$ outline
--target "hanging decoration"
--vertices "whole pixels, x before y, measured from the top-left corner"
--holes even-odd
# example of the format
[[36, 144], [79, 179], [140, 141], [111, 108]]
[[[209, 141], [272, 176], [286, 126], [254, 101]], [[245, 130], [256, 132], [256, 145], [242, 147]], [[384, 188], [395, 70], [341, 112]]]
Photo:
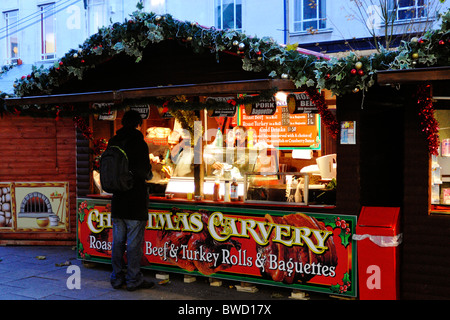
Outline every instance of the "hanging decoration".
[[339, 131], [339, 125], [335, 117], [328, 108], [325, 102], [323, 95], [319, 93], [317, 89], [313, 88], [307, 88], [307, 92], [310, 99], [316, 106], [324, 124], [327, 128], [331, 136], [332, 136], [335, 140]]
[[429, 152], [432, 155], [438, 155], [438, 149], [440, 144], [438, 131], [440, 126], [434, 116], [434, 109], [432, 99], [431, 89], [431, 85], [427, 84], [418, 86], [417, 95], [417, 104], [419, 111], [418, 111], [422, 133], [423, 131], [427, 140]]
[[93, 132], [92, 128], [88, 125], [83, 117], [75, 116], [73, 119], [75, 126], [82, 134], [86, 139], [91, 140], [93, 139]]

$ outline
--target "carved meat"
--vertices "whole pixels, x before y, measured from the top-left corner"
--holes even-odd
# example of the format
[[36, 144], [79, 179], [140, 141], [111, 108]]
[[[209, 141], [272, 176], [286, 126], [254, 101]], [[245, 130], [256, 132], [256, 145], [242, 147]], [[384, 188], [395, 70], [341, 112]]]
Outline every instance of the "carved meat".
[[[291, 261], [303, 266], [306, 264], [312, 265], [313, 263], [316, 265], [320, 263], [322, 265], [333, 266], [337, 266], [337, 258], [335, 245], [332, 237], [327, 238], [325, 245], [328, 249], [322, 254], [317, 254], [311, 251], [307, 245], [302, 246], [296, 245], [289, 247], [277, 242], [273, 241], [275, 235], [273, 231], [266, 246], [259, 246], [258, 251], [265, 260], [264, 271], [260, 270], [262, 275], [278, 282], [293, 283], [297, 281], [306, 282], [313, 278], [316, 274], [297, 272], [294, 267], [287, 271], [286, 268], [270, 268], [270, 255], [276, 256], [276, 261], [282, 261], [286, 262]], [[300, 213], [297, 213], [281, 217], [266, 215], [265, 218], [267, 222], [279, 225], [287, 225], [295, 227], [305, 227], [311, 229], [326, 231], [326, 228], [314, 218]], [[315, 245], [317, 245], [317, 239], [315, 239]]]
[[[158, 245], [163, 247], [166, 242], [169, 247], [173, 246], [178, 249], [177, 254], [177, 259], [171, 257], [169, 261], [183, 269], [189, 271], [193, 271], [197, 270], [203, 274], [208, 275], [224, 270], [230, 266], [225, 264], [221, 264], [222, 258], [223, 250], [230, 250], [233, 248], [240, 249], [241, 245], [238, 241], [230, 240], [223, 242], [219, 242], [212, 238], [206, 227], [201, 232], [197, 233], [185, 231], [158, 231], [158, 235], [157, 237], [159, 241]], [[198, 259], [183, 259], [183, 253], [189, 252], [202, 252], [206, 256], [209, 252], [218, 255], [217, 264], [215, 266], [215, 260], [209, 262]], [[202, 216], [201, 218], [204, 226], [208, 225], [209, 214], [205, 212], [201, 212]], [[185, 251], [182, 250], [183, 247]]]

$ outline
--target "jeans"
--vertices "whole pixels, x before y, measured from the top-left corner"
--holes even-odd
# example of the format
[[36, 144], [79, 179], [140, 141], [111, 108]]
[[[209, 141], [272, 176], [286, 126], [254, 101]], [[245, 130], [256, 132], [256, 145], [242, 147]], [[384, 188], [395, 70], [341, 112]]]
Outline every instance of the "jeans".
[[[113, 270], [110, 278], [111, 284], [126, 283], [128, 288], [140, 285], [143, 281], [143, 275], [140, 270], [141, 262], [141, 258], [143, 253], [142, 246], [146, 221], [119, 219], [113, 218], [113, 233], [112, 256], [112, 268]], [[125, 265], [124, 257], [125, 251], [126, 253], [127, 265]]]

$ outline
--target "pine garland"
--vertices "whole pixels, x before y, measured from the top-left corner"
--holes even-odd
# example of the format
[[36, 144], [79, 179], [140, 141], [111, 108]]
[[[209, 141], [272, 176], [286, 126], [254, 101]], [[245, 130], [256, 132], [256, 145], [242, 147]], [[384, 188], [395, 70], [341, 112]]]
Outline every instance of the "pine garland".
[[[82, 80], [87, 71], [118, 54], [125, 54], [135, 58], [136, 64], [142, 60], [144, 51], [150, 45], [171, 39], [183, 42], [195, 52], [210, 51], [219, 59], [219, 52], [224, 52], [242, 57], [242, 68], [247, 71], [259, 72], [265, 71], [271, 78], [291, 79], [298, 88], [305, 88], [314, 95], [313, 90], [327, 89], [336, 95], [350, 94], [362, 90], [366, 90], [375, 84], [377, 71], [382, 70], [396, 70], [435, 66], [450, 66], [450, 9], [442, 17], [441, 29], [426, 32], [421, 38], [414, 38], [409, 42], [403, 41], [398, 49], [392, 51], [381, 48], [381, 52], [366, 56], [359, 56], [352, 52], [344, 58], [327, 60], [299, 53], [294, 46], [281, 46], [272, 39], [267, 37], [260, 38], [248, 36], [235, 30], [221, 30], [202, 26], [197, 23], [176, 20], [170, 14], [160, 15], [138, 11], [134, 12], [129, 19], [122, 23], [115, 23], [108, 27], [104, 27], [80, 45], [78, 50], [72, 49], [48, 69], [33, 66], [31, 73], [14, 82], [14, 96], [19, 97], [51, 94], [61, 85], [74, 78]], [[61, 106], [43, 105], [41, 106], [20, 106], [0, 109], [15, 114], [56, 117], [69, 116], [79, 116], [105, 111], [89, 109], [84, 106]], [[192, 103], [184, 103], [165, 98], [156, 98], [145, 101], [157, 105], [165, 105], [171, 110], [195, 110], [225, 107], [224, 102]], [[318, 96], [316, 102], [320, 113], [331, 132], [336, 132], [336, 124], [325, 105]], [[255, 97], [249, 96], [240, 101], [236, 100], [236, 104], [242, 104], [261, 101], [269, 91]], [[2, 93], [0, 97], [0, 103], [4, 105], [1, 100], [9, 95]], [[433, 125], [431, 118], [427, 117], [428, 127]], [[125, 104], [112, 107], [124, 108]]]

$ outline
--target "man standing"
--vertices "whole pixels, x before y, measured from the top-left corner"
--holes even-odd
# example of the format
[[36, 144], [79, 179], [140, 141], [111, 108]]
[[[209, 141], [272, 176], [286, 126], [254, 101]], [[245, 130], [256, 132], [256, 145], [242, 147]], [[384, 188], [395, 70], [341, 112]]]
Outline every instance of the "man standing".
[[[142, 248], [145, 226], [148, 219], [148, 206], [149, 196], [147, 186], [145, 180], [151, 179], [151, 167], [148, 147], [140, 130], [142, 123], [142, 119], [140, 115], [137, 111], [131, 110], [125, 113], [122, 119], [122, 128], [117, 131], [115, 136], [109, 140], [109, 144], [114, 145], [121, 145], [128, 157], [129, 169], [132, 173], [134, 182], [131, 190], [123, 192], [115, 192], [112, 197], [111, 210], [113, 225], [112, 266], [113, 270], [110, 278], [111, 284], [116, 290], [126, 284], [127, 291], [133, 291], [137, 289], [147, 289], [153, 287], [154, 284], [145, 280], [140, 270], [142, 254], [143, 254]], [[127, 264], [125, 264], [124, 257], [126, 251]]]

